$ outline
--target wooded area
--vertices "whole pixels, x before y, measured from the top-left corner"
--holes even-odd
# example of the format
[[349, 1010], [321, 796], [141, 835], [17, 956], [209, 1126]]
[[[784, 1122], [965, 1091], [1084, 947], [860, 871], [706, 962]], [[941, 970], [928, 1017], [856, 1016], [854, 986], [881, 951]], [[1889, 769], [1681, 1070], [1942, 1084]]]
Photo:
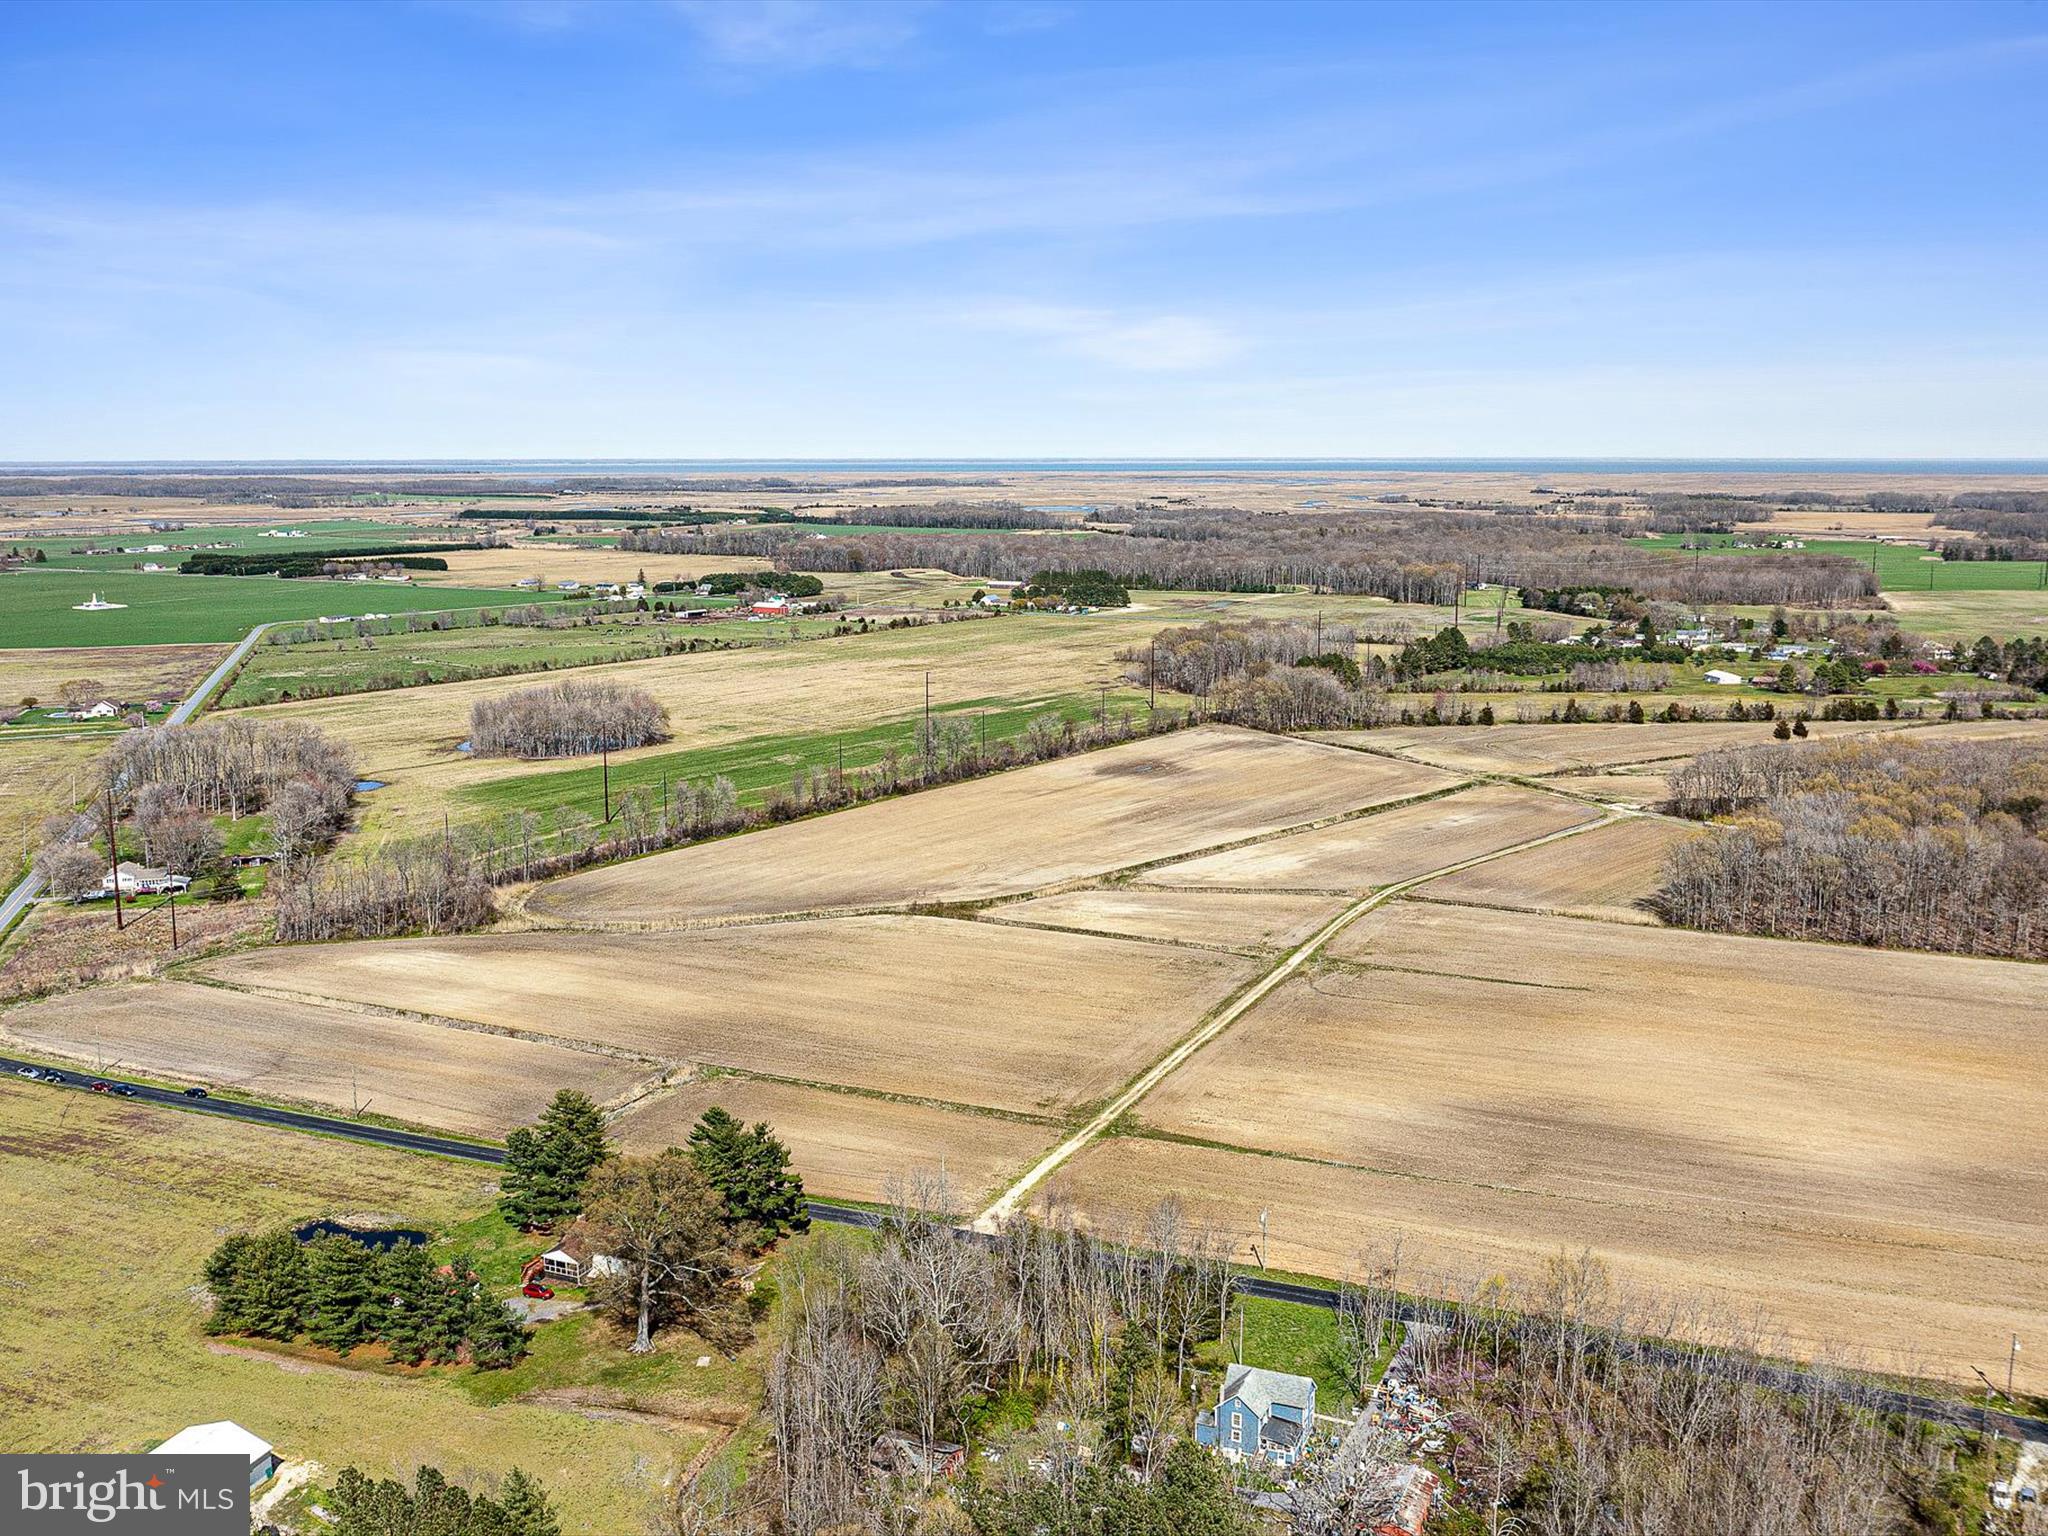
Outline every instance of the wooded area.
[[2048, 748], [2032, 742], [1917, 741], [1895, 736], [1814, 744], [1771, 745], [1706, 753], [1671, 775], [1671, 807], [1681, 815], [1734, 819], [1673, 851], [1657, 901], [1669, 921], [1691, 927], [1836, 942], [2048, 959]]
[[477, 755], [534, 759], [585, 755], [646, 745], [668, 739], [668, 713], [647, 691], [606, 680], [564, 679], [478, 700], [471, 708], [470, 749]]

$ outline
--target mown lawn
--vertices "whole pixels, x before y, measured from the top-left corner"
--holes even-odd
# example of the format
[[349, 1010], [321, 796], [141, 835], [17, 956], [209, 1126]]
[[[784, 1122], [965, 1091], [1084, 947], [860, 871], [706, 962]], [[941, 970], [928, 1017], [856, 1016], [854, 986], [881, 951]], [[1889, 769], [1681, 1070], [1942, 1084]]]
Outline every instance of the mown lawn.
[[[256, 623], [370, 613], [431, 612], [556, 600], [557, 594], [525, 595], [504, 590], [280, 578], [179, 575], [175, 573], [71, 572], [39, 568], [0, 575], [0, 649], [225, 642], [239, 639]], [[113, 611], [79, 612], [73, 608], [96, 594], [126, 607]]]
[[[1240, 1297], [1233, 1310], [1226, 1338], [1203, 1345], [1199, 1355], [1204, 1364], [1218, 1371], [1237, 1359], [1252, 1366], [1306, 1376], [1316, 1380], [1318, 1412], [1335, 1414], [1351, 1412], [1358, 1404], [1346, 1378], [1340, 1346], [1337, 1315], [1333, 1310], [1261, 1297]], [[1374, 1379], [1383, 1372], [1392, 1354], [1393, 1340], [1387, 1340], [1375, 1360]], [[1243, 1354], [1238, 1353], [1240, 1311], [1243, 1323]]]

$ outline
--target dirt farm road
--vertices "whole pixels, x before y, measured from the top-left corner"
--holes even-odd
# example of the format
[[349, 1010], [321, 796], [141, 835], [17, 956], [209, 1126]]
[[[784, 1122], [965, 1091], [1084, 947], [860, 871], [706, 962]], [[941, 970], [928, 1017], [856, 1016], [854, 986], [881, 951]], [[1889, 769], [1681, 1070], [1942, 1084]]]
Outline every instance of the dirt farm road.
[[975, 1231], [994, 1232], [1004, 1220], [1016, 1214], [1031, 1191], [1101, 1135], [1178, 1068], [1258, 1004], [1345, 929], [1366, 914], [1424, 884], [1488, 862], [1572, 837], [1627, 819], [1629, 812], [1617, 810], [1599, 818], [1436, 868], [1379, 889], [1353, 903], [1290, 952], [1188, 1036], [1183, 1038], [1104, 1106], [1088, 1123], [1053, 1149], [1005, 1191], [974, 1222]]

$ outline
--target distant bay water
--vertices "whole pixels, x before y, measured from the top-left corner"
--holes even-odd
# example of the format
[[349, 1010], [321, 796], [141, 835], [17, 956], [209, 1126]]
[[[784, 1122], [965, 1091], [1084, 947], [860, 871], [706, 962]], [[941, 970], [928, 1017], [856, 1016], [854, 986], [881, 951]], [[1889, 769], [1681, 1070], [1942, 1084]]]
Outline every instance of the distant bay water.
[[678, 475], [761, 474], [1029, 474], [1096, 473], [1177, 475], [1200, 474], [1322, 474], [1356, 472], [1566, 474], [1929, 474], [1951, 476], [2048, 475], [2048, 458], [1963, 459], [1789, 458], [1503, 458], [1073, 458], [907, 459], [903, 458], [731, 459], [501, 459], [74, 461], [0, 461], [0, 474], [199, 474], [208, 475], [429, 473], [518, 475], [543, 479], [598, 474]]

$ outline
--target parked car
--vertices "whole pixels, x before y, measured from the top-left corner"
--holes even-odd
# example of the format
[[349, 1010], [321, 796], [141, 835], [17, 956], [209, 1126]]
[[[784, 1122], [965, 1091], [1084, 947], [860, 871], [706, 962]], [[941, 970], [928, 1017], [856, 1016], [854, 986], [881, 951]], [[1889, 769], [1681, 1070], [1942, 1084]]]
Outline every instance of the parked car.
[[17, 1069], [16, 1075], [32, 1080], [39, 1080], [43, 1075], [40, 1069], [30, 1066], [25, 1066]]
[[538, 1282], [529, 1282], [522, 1287], [522, 1295], [530, 1299], [543, 1300], [554, 1299], [555, 1293], [551, 1288]]
[[111, 1092], [111, 1085], [103, 1080], [94, 1080], [89, 1085], [91, 1091], [97, 1093], [106, 1093]]
[[116, 1083], [111, 1086], [111, 1092], [119, 1096], [128, 1097], [136, 1097], [136, 1089], [125, 1083]]
[[189, 1099], [202, 1100], [210, 1097], [207, 1089], [195, 1086], [183, 1090], [183, 1096]]
[[47, 1083], [58, 1085], [66, 1084], [68, 1080], [62, 1073], [54, 1071], [45, 1071], [41, 1079]]

